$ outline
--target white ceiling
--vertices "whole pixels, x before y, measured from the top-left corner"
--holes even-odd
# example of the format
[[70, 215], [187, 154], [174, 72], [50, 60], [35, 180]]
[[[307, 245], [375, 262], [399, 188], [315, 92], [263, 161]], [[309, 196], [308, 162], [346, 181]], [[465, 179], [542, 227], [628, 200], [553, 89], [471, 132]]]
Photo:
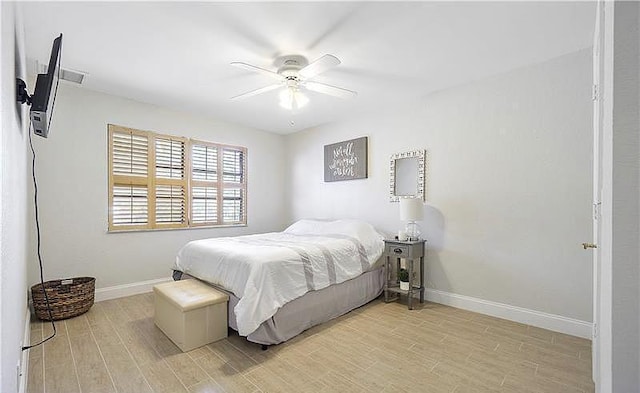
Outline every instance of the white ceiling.
[[[88, 72], [83, 87], [158, 105], [201, 114], [243, 125], [284, 134], [344, 118], [356, 112], [374, 111], [379, 108], [414, 101], [432, 92], [552, 58], [591, 46], [595, 17], [594, 2], [466, 2], [384, 2], [273, 3], [112, 2], [108, 3], [76, 2], [56, 3], [23, 3], [27, 58], [46, 64], [54, 36], [64, 33], [62, 67]], [[309, 92], [310, 103], [294, 114], [278, 106], [276, 91], [242, 101], [229, 101], [230, 97], [271, 84], [273, 79], [228, 65], [235, 60], [274, 70], [273, 60], [279, 55], [302, 54], [311, 61], [327, 53], [337, 56], [343, 63], [313, 80], [359, 91], [356, 99], [346, 100]]]

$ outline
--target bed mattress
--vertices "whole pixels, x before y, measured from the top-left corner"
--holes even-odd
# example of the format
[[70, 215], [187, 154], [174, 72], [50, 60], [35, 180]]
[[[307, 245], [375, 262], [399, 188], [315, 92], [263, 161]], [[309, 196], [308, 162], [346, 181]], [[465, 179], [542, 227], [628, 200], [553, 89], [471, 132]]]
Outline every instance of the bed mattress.
[[190, 242], [179, 251], [174, 268], [230, 292], [238, 300], [229, 307], [234, 311], [235, 327], [241, 336], [249, 336], [282, 307], [307, 293], [321, 290], [353, 279], [371, 270], [382, 253], [383, 244], [381, 235], [367, 223], [354, 220], [341, 220], [329, 222], [321, 222], [310, 220], [301, 220], [282, 232], [234, 237], [206, 239]]

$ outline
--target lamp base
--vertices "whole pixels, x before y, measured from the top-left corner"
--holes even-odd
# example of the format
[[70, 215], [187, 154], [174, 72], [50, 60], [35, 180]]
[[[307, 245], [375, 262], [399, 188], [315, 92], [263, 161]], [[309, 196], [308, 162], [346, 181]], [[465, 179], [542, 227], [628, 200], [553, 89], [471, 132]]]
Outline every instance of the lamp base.
[[406, 225], [405, 231], [409, 240], [411, 241], [415, 241], [420, 240], [420, 237], [421, 233], [419, 225], [414, 221], [409, 221]]

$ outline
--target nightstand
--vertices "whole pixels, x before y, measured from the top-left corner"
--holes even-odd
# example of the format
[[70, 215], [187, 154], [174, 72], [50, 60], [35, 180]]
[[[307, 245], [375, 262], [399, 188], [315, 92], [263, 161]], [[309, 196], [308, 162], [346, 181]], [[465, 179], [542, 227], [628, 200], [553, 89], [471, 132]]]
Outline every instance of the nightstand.
[[[384, 240], [384, 250], [383, 255], [386, 257], [384, 266], [385, 270], [384, 292], [385, 302], [389, 302], [389, 293], [402, 294], [406, 294], [408, 298], [408, 309], [413, 310], [413, 297], [415, 292], [419, 291], [420, 303], [424, 303], [424, 266], [425, 240], [412, 241]], [[400, 269], [401, 259], [406, 259], [409, 273], [409, 290], [400, 289], [399, 281], [397, 273]], [[419, 258], [419, 287], [415, 282], [415, 270], [414, 261]], [[392, 257], [396, 259], [396, 273], [393, 278], [393, 267], [391, 264]]]

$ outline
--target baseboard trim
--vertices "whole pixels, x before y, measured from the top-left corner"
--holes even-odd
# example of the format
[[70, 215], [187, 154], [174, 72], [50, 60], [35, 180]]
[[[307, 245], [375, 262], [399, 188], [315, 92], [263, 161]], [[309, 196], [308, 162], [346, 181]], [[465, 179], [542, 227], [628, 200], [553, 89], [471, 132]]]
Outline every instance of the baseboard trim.
[[95, 294], [95, 302], [97, 302], [114, 299], [139, 294], [151, 292], [154, 285], [166, 282], [173, 280], [170, 278], [165, 278], [138, 282], [96, 289]]
[[583, 338], [592, 339], [592, 335], [593, 327], [592, 323], [548, 313], [533, 310], [486, 300], [442, 291], [433, 289], [425, 289], [425, 296], [427, 300], [433, 302], [513, 321]]
[[[26, 387], [28, 379], [29, 366], [28, 355], [30, 350], [23, 350], [21, 354], [21, 360], [19, 380], [18, 393], [22, 393], [26, 392]], [[26, 346], [31, 345], [30, 338], [30, 323], [31, 311], [28, 303], [27, 305], [25, 316], [25, 324], [23, 334], [22, 346]]]
[[[588, 339], [592, 339], [593, 323], [557, 315], [481, 299], [428, 288], [425, 291], [425, 298], [429, 301], [509, 320]], [[126, 284], [96, 289], [95, 296], [96, 302], [151, 292], [154, 285], [173, 280], [169, 277], [160, 279], [150, 280]]]

